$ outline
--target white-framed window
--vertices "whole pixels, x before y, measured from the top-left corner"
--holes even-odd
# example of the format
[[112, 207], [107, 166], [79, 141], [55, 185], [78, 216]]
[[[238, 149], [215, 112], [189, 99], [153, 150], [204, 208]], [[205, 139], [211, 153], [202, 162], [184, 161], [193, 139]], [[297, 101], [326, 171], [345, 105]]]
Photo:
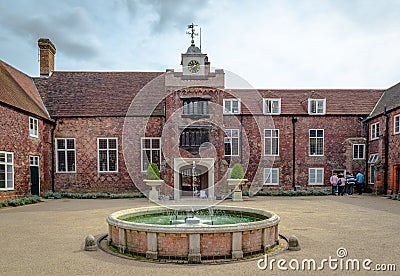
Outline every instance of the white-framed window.
[[263, 113], [266, 115], [279, 115], [281, 112], [281, 99], [279, 98], [264, 98], [263, 101]]
[[97, 139], [98, 157], [98, 172], [102, 173], [107, 172], [118, 172], [118, 138], [99, 138]]
[[310, 129], [309, 132], [309, 155], [312, 156], [323, 156], [324, 154], [324, 130], [322, 129]]
[[279, 185], [279, 168], [264, 168], [264, 185]]
[[264, 155], [269, 156], [278, 156], [279, 154], [279, 129], [264, 129]]
[[370, 156], [368, 160], [368, 163], [372, 163], [373, 164], [377, 162], [378, 158], [378, 154], [370, 154]]
[[14, 190], [14, 162], [13, 154], [12, 152], [8, 152], [0, 151], [0, 190]]
[[56, 169], [57, 173], [75, 173], [76, 171], [76, 147], [75, 138], [56, 138]]
[[38, 119], [31, 117], [29, 117], [29, 132], [31, 137], [39, 138], [38, 137]]
[[395, 116], [394, 117], [394, 134], [400, 134], [400, 114]]
[[308, 99], [308, 111], [309, 115], [324, 115], [326, 112], [326, 99]]
[[225, 132], [224, 142], [225, 156], [238, 156], [239, 154], [239, 129], [226, 129]]
[[375, 166], [376, 165], [372, 164], [370, 166], [370, 175], [369, 182], [370, 184], [374, 184], [375, 182]]
[[323, 185], [324, 183], [324, 168], [309, 168], [309, 185]]
[[39, 156], [30, 156], [30, 166], [39, 166]]
[[142, 137], [141, 140], [141, 162], [142, 166], [141, 169], [143, 173], [147, 170], [149, 163], [153, 163], [157, 164], [160, 169], [161, 153], [161, 138], [151, 137]]
[[365, 144], [353, 144], [353, 159], [365, 159]]
[[223, 113], [226, 114], [240, 114], [240, 99], [224, 99], [223, 102]]
[[207, 115], [208, 113], [208, 102], [207, 100], [195, 99], [185, 99], [183, 102], [183, 114], [186, 115]]
[[379, 122], [372, 124], [371, 127], [371, 140], [378, 139], [379, 137]]

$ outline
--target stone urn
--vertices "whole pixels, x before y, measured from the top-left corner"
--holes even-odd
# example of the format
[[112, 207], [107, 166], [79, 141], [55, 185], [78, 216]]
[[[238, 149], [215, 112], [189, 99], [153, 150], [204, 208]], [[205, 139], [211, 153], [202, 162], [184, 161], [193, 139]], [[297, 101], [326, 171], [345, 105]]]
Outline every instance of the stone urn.
[[149, 200], [153, 202], [157, 202], [159, 199], [159, 188], [163, 183], [164, 185], [164, 180], [161, 179], [157, 180], [149, 180], [145, 179], [144, 181], [146, 184], [147, 185], [151, 187], [151, 189], [149, 193]]
[[246, 183], [249, 180], [247, 179], [230, 179], [232, 178], [228, 179], [227, 180], [229, 186], [233, 186], [234, 188], [232, 196], [232, 201], [238, 202], [243, 201], [242, 194], [241, 185]]

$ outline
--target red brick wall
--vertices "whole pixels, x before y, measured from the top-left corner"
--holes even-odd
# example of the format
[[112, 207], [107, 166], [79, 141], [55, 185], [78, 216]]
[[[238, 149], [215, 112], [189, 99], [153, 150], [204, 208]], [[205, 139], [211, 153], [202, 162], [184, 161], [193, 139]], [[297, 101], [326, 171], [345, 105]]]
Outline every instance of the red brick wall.
[[126, 233], [127, 243], [127, 250], [130, 250], [139, 253], [146, 253], [147, 251], [147, 233], [145, 232], [141, 232], [128, 230], [124, 230], [128, 233]]
[[200, 249], [201, 255], [206, 257], [209, 256], [219, 256], [230, 255], [232, 250], [232, 233], [221, 233], [207, 234], [203, 233], [205, 234], [201, 234], [200, 239], [201, 239], [200, 244], [201, 248]]
[[51, 168], [51, 125], [38, 118], [38, 133], [39, 138], [29, 137], [29, 115], [22, 113], [10, 108], [0, 105], [0, 118], [2, 118], [2, 123], [0, 135], [0, 151], [14, 152], [14, 191], [0, 191], [0, 200], [14, 197], [27, 196], [31, 195], [30, 178], [30, 162], [29, 155], [39, 156], [40, 162], [40, 193], [42, 194], [51, 189], [51, 172], [49, 168]]
[[164, 233], [159, 233], [157, 234], [158, 238], [157, 243], [158, 252], [159, 256], [178, 256], [187, 257], [187, 256], [189, 252], [189, 236], [186, 234]]
[[254, 252], [262, 249], [262, 229], [258, 229], [258, 230], [245, 231], [242, 235], [242, 249], [244, 253], [250, 252]]

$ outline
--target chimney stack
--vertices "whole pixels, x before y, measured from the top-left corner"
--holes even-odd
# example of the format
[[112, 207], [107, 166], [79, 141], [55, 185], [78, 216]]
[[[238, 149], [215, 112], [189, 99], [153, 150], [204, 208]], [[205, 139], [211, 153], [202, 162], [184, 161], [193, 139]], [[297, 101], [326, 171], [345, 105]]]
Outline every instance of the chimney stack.
[[40, 38], [38, 41], [38, 46], [40, 50], [40, 76], [49, 76], [52, 71], [54, 71], [54, 59], [56, 51], [56, 49], [54, 45], [50, 40], [51, 39], [44, 38]]

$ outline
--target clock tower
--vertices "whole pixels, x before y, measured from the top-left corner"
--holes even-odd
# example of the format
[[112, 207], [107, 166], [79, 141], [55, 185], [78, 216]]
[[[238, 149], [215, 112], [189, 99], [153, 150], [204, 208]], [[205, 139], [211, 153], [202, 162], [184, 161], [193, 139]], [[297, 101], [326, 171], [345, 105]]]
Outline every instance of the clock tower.
[[194, 40], [194, 36], [199, 35], [195, 31], [195, 26], [198, 26], [193, 24], [187, 26], [190, 31], [186, 32], [191, 36], [191, 44], [185, 53], [182, 54], [182, 58], [181, 62], [183, 75], [186, 76], [207, 76], [210, 72], [210, 65], [207, 55], [202, 53], [200, 48], [195, 45]]

